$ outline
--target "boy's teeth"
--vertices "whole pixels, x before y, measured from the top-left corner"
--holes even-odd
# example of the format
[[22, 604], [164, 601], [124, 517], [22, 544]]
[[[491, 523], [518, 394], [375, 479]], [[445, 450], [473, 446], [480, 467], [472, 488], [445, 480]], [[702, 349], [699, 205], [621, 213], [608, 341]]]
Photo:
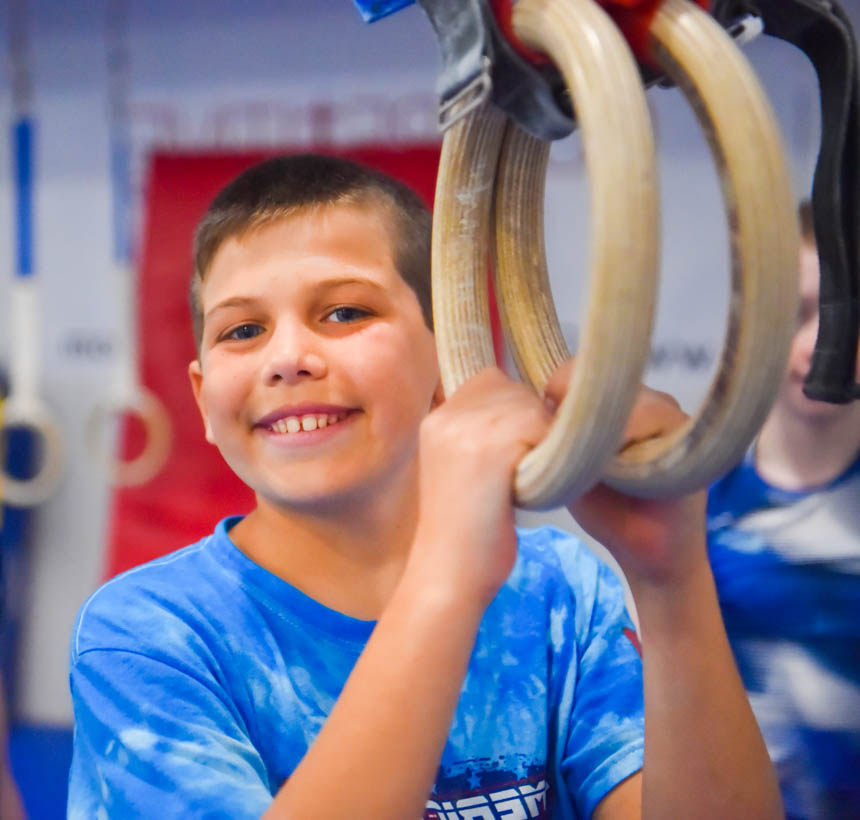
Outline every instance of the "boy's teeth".
[[271, 429], [278, 433], [297, 433], [301, 431], [306, 431], [308, 432], [335, 424], [343, 419], [343, 414], [308, 414], [300, 417], [294, 416], [280, 419], [271, 425]]

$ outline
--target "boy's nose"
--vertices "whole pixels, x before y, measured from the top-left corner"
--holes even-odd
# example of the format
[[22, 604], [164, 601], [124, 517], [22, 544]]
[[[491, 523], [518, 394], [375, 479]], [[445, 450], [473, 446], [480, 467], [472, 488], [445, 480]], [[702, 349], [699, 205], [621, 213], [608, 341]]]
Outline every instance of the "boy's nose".
[[327, 367], [324, 358], [317, 352], [299, 343], [294, 339], [287, 344], [282, 344], [274, 348], [264, 367], [263, 379], [266, 384], [275, 384], [280, 381], [289, 384], [295, 384], [307, 379], [317, 379], [326, 375]]

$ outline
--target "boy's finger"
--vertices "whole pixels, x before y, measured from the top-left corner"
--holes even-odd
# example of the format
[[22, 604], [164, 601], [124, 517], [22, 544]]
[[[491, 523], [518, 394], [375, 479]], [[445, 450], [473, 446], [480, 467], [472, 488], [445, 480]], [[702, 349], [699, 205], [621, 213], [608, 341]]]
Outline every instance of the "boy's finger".
[[[680, 427], [688, 418], [674, 397], [667, 393], [642, 386], [626, 428], [621, 450], [647, 439], [651, 439], [668, 433]], [[575, 365], [575, 357], [570, 357], [555, 370], [548, 380], [544, 390], [544, 402], [550, 413], [554, 412], [566, 394]]]
[[567, 391], [575, 364], [575, 357], [572, 356], [563, 362], [552, 374], [545, 385], [544, 392], [544, 398], [545, 404], [550, 412], [554, 412], [562, 400]]
[[621, 452], [641, 442], [668, 434], [677, 429], [687, 421], [688, 417], [674, 398], [669, 394], [644, 387], [642, 387], [627, 424], [620, 450]]

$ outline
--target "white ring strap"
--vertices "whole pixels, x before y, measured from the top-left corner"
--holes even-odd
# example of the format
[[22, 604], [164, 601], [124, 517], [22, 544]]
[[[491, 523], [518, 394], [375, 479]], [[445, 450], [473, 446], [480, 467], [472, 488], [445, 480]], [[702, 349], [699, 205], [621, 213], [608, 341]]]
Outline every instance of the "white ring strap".
[[48, 499], [56, 487], [62, 474], [65, 450], [61, 431], [51, 410], [37, 394], [38, 388], [39, 353], [41, 340], [39, 307], [33, 277], [16, 277], [11, 284], [10, 297], [10, 329], [11, 333], [10, 374], [11, 392], [4, 405], [3, 426], [26, 428], [40, 436], [42, 456], [36, 473], [30, 479], [19, 479], [9, 475], [4, 467], [2, 473], [2, 496], [5, 502], [13, 506], [24, 507], [36, 506]]

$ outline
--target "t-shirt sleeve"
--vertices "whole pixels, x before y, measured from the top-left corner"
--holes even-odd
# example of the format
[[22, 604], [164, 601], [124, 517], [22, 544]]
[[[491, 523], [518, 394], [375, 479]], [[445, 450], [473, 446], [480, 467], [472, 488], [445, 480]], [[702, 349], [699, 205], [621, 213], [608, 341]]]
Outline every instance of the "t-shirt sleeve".
[[567, 741], [561, 770], [575, 799], [578, 816], [589, 818], [596, 806], [612, 789], [642, 767], [644, 740], [644, 710], [641, 660], [638, 651], [634, 627], [626, 610], [622, 585], [610, 569], [595, 560], [593, 574], [590, 567], [579, 573], [580, 586], [577, 592], [574, 645], [576, 673], [571, 692]]
[[126, 649], [91, 649], [78, 655], [73, 652], [70, 679], [75, 715], [74, 753], [70, 776], [68, 815], [69, 820], [123, 817], [194, 818], [258, 818], [273, 800], [263, 762], [250, 741], [240, 718], [220, 695], [215, 680], [203, 678], [190, 669]]

